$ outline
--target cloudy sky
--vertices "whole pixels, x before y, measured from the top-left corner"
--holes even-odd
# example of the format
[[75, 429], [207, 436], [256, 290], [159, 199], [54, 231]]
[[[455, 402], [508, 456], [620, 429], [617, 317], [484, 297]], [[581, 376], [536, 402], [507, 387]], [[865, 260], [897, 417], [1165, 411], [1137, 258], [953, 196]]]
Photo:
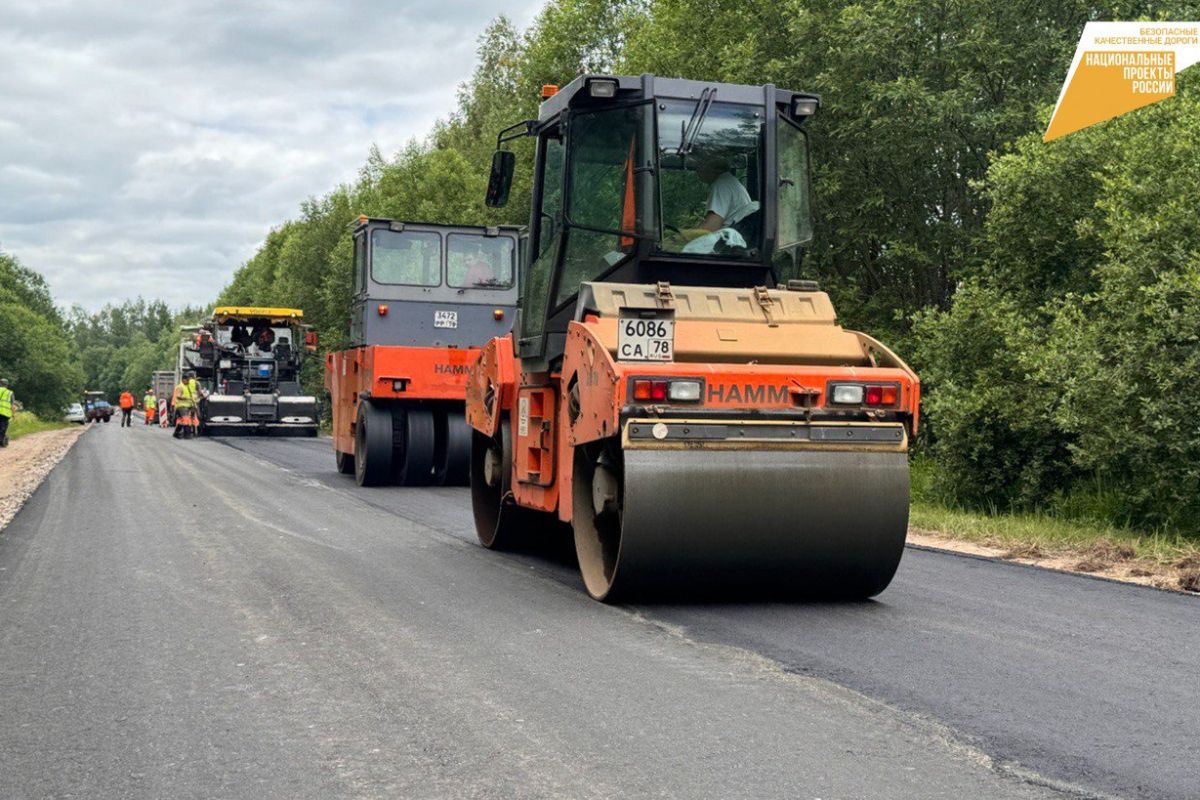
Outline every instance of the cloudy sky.
[[210, 301], [273, 226], [295, 214], [300, 201], [354, 177], [373, 142], [390, 155], [453, 108], [456, 86], [471, 73], [476, 39], [491, 19], [502, 12], [523, 28], [537, 12], [541, 0], [272, 0], [112, 1], [0, 0], [0, 248], [48, 277], [57, 302], [93, 308], [136, 295], [165, 298], [171, 305]]

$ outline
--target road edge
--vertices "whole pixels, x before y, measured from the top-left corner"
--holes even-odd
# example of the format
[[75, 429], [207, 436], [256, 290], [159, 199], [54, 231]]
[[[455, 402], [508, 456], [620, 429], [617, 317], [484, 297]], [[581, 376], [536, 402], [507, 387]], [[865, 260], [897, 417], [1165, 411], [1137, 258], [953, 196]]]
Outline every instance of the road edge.
[[[91, 426], [86, 425], [75, 428], [64, 428], [28, 434], [12, 441], [8, 450], [20, 447], [20, 457], [33, 458], [30, 471], [16, 477], [0, 495], [0, 536], [54, 469], [82, 437], [90, 430]], [[33, 453], [24, 452], [32, 446]]]

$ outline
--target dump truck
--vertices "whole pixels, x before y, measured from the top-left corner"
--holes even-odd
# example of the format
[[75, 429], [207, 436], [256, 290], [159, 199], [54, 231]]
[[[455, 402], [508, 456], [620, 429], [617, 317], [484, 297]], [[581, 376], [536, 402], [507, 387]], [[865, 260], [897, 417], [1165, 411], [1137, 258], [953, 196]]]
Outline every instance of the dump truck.
[[194, 371], [203, 395], [199, 404], [201, 433], [218, 435], [243, 433], [316, 436], [319, 430], [319, 410], [317, 397], [303, 394], [300, 381], [300, 372], [307, 354], [316, 350], [317, 340], [315, 332], [303, 322], [303, 310], [292, 308], [224, 306], [215, 308], [210, 319], [198, 326], [186, 327], [173, 379], [177, 382], [189, 371]]
[[918, 425], [919, 378], [895, 353], [869, 335], [839, 327], [830, 298], [801, 273], [802, 256], [812, 237], [807, 122], [821, 107], [818, 95], [778, 88], [639, 76], [582, 75], [560, 90], [548, 86], [537, 116], [499, 134], [485, 201], [492, 207], [506, 202], [517, 160], [507, 143], [522, 136], [534, 139], [533, 194], [522, 303], [513, 333], [487, 342], [467, 379], [467, 418], [472, 429], [471, 494], [478, 539], [487, 548], [504, 549], [538, 536], [572, 535], [584, 586], [596, 600], [744, 593], [865, 599], [885, 590], [901, 561], [908, 519], [908, 447]]
[[174, 371], [167, 370], [157, 371], [152, 373], [151, 385], [157, 398], [165, 398], [169, 401], [172, 395], [176, 381], [175, 375]]
[[470, 432], [463, 417], [466, 376], [483, 343], [510, 330], [517, 297], [517, 266], [521, 229], [511, 226], [485, 227], [418, 223], [359, 216], [353, 227], [353, 296], [349, 348], [326, 354], [325, 386], [331, 397], [333, 446], [337, 468], [343, 474], [354, 474], [358, 485], [466, 485], [469, 476]]

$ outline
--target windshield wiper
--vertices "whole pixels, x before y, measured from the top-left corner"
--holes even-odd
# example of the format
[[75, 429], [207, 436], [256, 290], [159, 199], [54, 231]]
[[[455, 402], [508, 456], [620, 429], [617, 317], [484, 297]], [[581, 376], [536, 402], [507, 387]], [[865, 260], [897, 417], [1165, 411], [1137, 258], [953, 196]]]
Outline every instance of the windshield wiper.
[[677, 156], [691, 155], [695, 140], [702, 126], [715, 97], [717, 87], [709, 87], [702, 90], [700, 97], [685, 128], [682, 133], [680, 144], [676, 151]]

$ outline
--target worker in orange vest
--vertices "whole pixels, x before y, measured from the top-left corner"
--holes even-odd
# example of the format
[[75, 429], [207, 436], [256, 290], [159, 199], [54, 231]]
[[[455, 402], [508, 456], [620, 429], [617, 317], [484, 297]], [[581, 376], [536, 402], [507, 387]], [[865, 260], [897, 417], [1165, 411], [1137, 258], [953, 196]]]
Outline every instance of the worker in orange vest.
[[119, 403], [122, 412], [121, 427], [131, 427], [131, 416], [134, 405], [134, 397], [129, 391], [123, 391], [120, 396]]

